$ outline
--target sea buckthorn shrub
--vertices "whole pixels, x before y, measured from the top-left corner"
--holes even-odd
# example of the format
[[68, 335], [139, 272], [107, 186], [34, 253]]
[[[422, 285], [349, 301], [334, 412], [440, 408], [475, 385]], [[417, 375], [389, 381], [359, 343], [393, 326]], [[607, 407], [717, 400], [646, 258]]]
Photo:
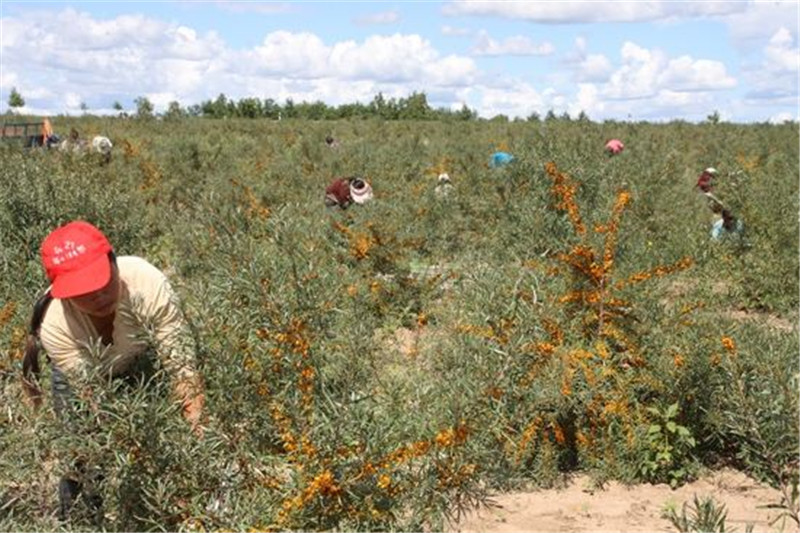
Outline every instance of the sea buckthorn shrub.
[[[661, 124], [571, 121], [453, 123], [357, 121], [325, 122], [183, 119], [174, 121], [63, 117], [54, 122], [55, 129], [107, 134], [115, 144], [111, 162], [1, 146], [0, 179], [0, 350], [0, 530], [58, 530], [56, 486], [60, 476], [75, 469], [103, 499], [102, 523], [80, 499], [68, 530], [441, 530], [463, 510], [482, 503], [492, 490], [555, 484], [564, 473], [583, 470], [602, 480], [682, 483], [702, 469], [729, 463], [789, 492], [797, 469], [798, 234], [797, 131], [793, 125]], [[98, 379], [94, 389], [81, 389], [68, 423], [56, 420], [49, 399], [38, 413], [25, 402], [19, 383], [22, 350], [31, 304], [46, 286], [37, 247], [50, 229], [75, 217], [90, 220], [107, 232], [118, 253], [144, 256], [166, 272], [177, 290], [192, 331], [208, 398], [204, 438], [189, 433], [157, 364], [150, 382], [137, 387]], [[710, 240], [711, 214], [693, 184], [707, 165], [719, 169], [718, 194], [745, 222], [743, 240]], [[374, 201], [344, 210], [323, 207], [324, 188], [334, 177], [362, 176], [374, 186]], [[665, 461], [657, 458], [664, 447], [650, 428], [668, 419], [684, 440]], [[497, 149], [511, 152], [516, 160], [503, 168], [488, 168], [489, 155]], [[611, 158], [601, 148], [610, 136], [625, 139], [626, 151]], [[445, 198], [434, 194], [438, 174], [448, 172], [454, 187]], [[331, 150], [323, 140], [332, 132], [341, 145]]]

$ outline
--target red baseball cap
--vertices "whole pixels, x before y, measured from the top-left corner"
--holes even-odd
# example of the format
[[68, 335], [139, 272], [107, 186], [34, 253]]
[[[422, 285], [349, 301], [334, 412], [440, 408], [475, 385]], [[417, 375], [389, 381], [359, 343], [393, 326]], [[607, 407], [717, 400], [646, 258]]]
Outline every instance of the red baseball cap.
[[54, 298], [69, 298], [89, 293], [104, 287], [111, 279], [111, 266], [107, 255], [113, 248], [104, 234], [96, 227], [86, 221], [73, 221], [54, 230], [45, 238], [40, 249], [42, 261], [48, 277], [52, 284], [51, 293]]

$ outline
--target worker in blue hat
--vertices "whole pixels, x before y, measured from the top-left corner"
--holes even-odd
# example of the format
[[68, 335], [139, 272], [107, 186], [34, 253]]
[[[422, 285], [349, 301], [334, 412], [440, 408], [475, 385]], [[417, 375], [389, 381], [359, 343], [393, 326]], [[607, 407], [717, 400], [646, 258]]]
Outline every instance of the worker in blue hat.
[[514, 156], [506, 152], [499, 151], [492, 154], [490, 158], [489, 164], [490, 168], [495, 168], [499, 167], [504, 166], [514, 161]]

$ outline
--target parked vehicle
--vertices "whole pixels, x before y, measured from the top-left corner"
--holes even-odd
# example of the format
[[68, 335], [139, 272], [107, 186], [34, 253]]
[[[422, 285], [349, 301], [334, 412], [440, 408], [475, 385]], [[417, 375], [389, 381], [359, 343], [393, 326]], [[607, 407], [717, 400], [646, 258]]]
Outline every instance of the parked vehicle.
[[59, 139], [54, 133], [49, 118], [38, 121], [12, 122], [5, 122], [0, 125], [0, 141], [4, 143], [20, 142], [25, 148], [49, 146], [57, 143]]

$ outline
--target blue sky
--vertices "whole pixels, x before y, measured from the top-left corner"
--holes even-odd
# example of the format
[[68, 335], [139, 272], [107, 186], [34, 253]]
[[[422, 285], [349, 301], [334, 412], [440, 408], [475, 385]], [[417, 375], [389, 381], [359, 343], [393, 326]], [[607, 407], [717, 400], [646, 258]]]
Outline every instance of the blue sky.
[[553, 112], [575, 116], [582, 111], [594, 120], [615, 119], [701, 121], [716, 110], [724, 120], [739, 122], [798, 120], [798, 99], [800, 3], [796, 1], [543, 1], [483, 1], [451, 0], [442, 2], [316, 1], [290, 2], [235, 1], [120, 1], [48, 2], [0, 0], [0, 113], [8, 109], [8, 95], [14, 86], [26, 100], [25, 112], [33, 114], [80, 114], [82, 103], [96, 114], [111, 113], [115, 101], [132, 111], [136, 97], [145, 96], [162, 112], [172, 100], [187, 106], [224, 94], [229, 98], [257, 97], [285, 101], [323, 101], [330, 105], [371, 101], [378, 92], [397, 99], [422, 90], [432, 106], [459, 109], [464, 103], [486, 118], [501, 114], [514, 118]]

